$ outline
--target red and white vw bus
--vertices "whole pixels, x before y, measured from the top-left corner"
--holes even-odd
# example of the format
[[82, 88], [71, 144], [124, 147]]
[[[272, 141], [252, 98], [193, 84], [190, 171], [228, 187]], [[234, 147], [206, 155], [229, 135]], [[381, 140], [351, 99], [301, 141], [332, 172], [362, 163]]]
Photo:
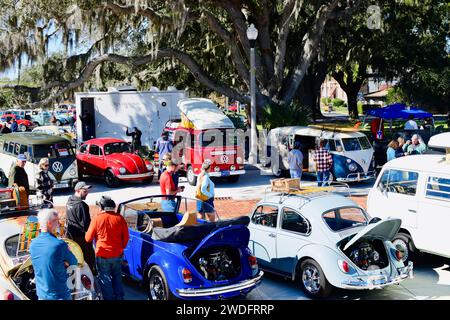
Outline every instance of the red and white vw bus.
[[237, 182], [240, 175], [245, 174], [244, 165], [244, 155], [242, 147], [239, 145], [236, 130], [230, 119], [218, 109], [215, 103], [208, 99], [198, 98], [191, 98], [187, 99], [182, 99], [178, 102], [178, 106], [181, 112], [181, 120], [173, 120], [168, 122], [164, 129], [169, 132], [169, 137], [174, 143], [173, 157], [180, 157], [182, 164], [182, 168], [185, 172], [189, 183], [194, 186], [197, 181], [197, 177], [201, 172], [202, 163], [208, 159], [211, 163], [210, 177], [225, 177], [231, 182]]

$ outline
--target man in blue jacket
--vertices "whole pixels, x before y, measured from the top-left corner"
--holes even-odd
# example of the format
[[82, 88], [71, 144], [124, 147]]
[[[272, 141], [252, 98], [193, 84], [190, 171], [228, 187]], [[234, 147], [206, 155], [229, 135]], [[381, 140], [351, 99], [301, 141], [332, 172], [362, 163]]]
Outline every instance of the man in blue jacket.
[[58, 239], [55, 235], [59, 222], [58, 213], [52, 209], [43, 209], [38, 213], [38, 217], [41, 233], [31, 242], [30, 249], [30, 253], [35, 274], [37, 297], [41, 300], [71, 300], [71, 292], [67, 285], [68, 275], [66, 270], [66, 266], [77, 265], [77, 259], [70, 251], [67, 244], [62, 240]]
[[17, 122], [15, 118], [11, 118], [11, 123], [10, 128], [11, 132], [18, 132], [19, 130], [18, 131], [18, 126]]

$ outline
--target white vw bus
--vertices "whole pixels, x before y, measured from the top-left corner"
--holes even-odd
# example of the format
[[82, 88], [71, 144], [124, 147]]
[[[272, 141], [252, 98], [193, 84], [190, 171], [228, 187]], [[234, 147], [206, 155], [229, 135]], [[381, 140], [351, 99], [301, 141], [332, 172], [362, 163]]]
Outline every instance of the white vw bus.
[[431, 137], [429, 147], [445, 148], [447, 152], [446, 156], [433, 154], [407, 156], [395, 159], [385, 164], [376, 182], [368, 195], [367, 206], [369, 214], [373, 217], [387, 218], [388, 217], [399, 218], [403, 221], [400, 230], [392, 241], [404, 255], [404, 261], [411, 260], [417, 251], [421, 251], [446, 257], [450, 257], [450, 234], [449, 230], [450, 220], [450, 133], [443, 133]]
[[49, 158], [49, 174], [56, 182], [54, 189], [73, 187], [78, 180], [78, 176], [77, 165], [74, 148], [68, 140], [63, 137], [49, 135], [41, 133], [23, 132], [19, 133], [13, 133], [0, 135], [0, 177], [2, 184], [7, 185], [9, 173], [19, 154], [25, 154], [28, 160], [25, 166], [31, 190], [36, 190], [35, 174], [39, 171], [38, 164], [40, 160], [45, 157]]
[[288, 127], [281, 127], [273, 129], [268, 133], [268, 156], [271, 157], [271, 153], [276, 152], [279, 154], [279, 161], [271, 162], [272, 172], [275, 176], [280, 176], [284, 170], [290, 170], [287, 159], [289, 151], [292, 149], [295, 141], [299, 141], [304, 158], [303, 163], [303, 172], [316, 173], [316, 165], [314, 159], [314, 154], [318, 140], [323, 139], [327, 141], [327, 147], [331, 154], [333, 159], [333, 164], [330, 179], [342, 182], [349, 182], [367, 180], [375, 177], [374, 164], [373, 158], [374, 150], [366, 136], [355, 129], [334, 128], [330, 130], [329, 128], [318, 126], [292, 126]]

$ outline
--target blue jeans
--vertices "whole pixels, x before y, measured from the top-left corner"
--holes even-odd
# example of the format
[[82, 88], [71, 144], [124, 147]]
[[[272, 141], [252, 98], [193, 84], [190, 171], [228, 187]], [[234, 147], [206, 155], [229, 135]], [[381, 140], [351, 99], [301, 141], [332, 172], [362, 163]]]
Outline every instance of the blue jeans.
[[161, 200], [161, 208], [163, 212], [175, 212], [176, 206], [176, 201], [172, 199], [168, 199], [170, 200]]
[[124, 300], [124, 291], [122, 286], [121, 271], [121, 265], [122, 257], [112, 258], [106, 258], [96, 257], [96, 261], [98, 273], [98, 277], [104, 300]]
[[293, 178], [297, 178], [301, 179], [302, 174], [302, 170], [300, 169], [293, 169], [295, 170], [290, 170], [290, 177]]
[[317, 171], [317, 179], [318, 185], [319, 187], [324, 186], [328, 184], [329, 184], [330, 172], [328, 171]]

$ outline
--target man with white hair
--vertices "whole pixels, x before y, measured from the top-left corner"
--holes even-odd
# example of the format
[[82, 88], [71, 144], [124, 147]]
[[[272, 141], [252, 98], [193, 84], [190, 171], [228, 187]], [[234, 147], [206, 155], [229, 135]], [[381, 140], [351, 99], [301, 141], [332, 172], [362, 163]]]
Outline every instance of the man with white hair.
[[422, 139], [418, 134], [414, 134], [411, 139], [411, 141], [407, 141], [403, 147], [403, 149], [407, 154], [411, 155], [418, 154], [422, 154], [426, 151], [427, 147], [426, 145]]
[[38, 217], [41, 233], [30, 243], [30, 254], [35, 275], [37, 296], [41, 300], [71, 300], [71, 293], [67, 285], [68, 275], [65, 266], [73, 265], [77, 265], [77, 259], [70, 251], [67, 244], [55, 236], [59, 223], [58, 213], [52, 209], [43, 209], [38, 212]]

